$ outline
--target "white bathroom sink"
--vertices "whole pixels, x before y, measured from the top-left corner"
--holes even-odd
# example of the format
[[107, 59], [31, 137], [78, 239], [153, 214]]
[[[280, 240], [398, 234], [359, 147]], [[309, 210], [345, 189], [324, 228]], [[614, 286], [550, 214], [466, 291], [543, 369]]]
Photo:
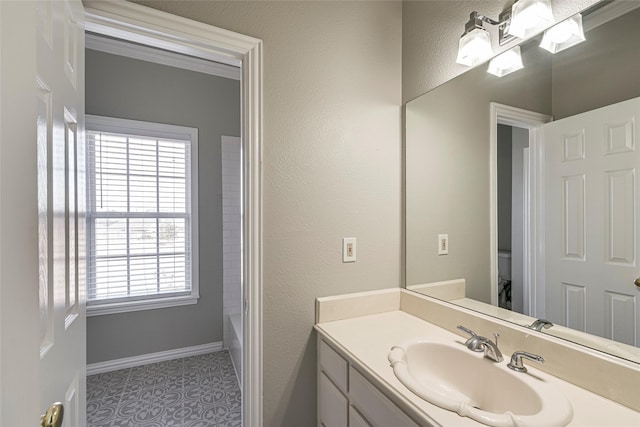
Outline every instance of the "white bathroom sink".
[[458, 343], [450, 344], [428, 341], [412, 341], [402, 345], [394, 346], [388, 356], [396, 376], [402, 384], [418, 396], [439, 407], [450, 410], [484, 424], [499, 427], [517, 426], [521, 427], [530, 426], [561, 427], [569, 423], [573, 415], [572, 407], [566, 397], [552, 388], [549, 384], [531, 374], [511, 371], [506, 366], [506, 362], [496, 363], [483, 357], [483, 353], [474, 353]]

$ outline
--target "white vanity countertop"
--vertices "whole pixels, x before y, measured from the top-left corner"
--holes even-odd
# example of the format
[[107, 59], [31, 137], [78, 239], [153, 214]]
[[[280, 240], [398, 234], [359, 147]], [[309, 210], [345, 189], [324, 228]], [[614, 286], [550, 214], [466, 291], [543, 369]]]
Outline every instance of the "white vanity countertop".
[[[459, 416], [455, 413], [438, 407], [420, 398], [407, 389], [395, 376], [387, 358], [389, 352], [392, 346], [416, 339], [430, 339], [457, 342], [461, 345], [465, 342], [462, 337], [402, 311], [397, 310], [383, 313], [315, 324], [318, 331], [351, 357], [363, 373], [377, 380], [387, 388], [386, 393], [393, 396], [394, 400], [403, 402], [405, 406], [414, 408], [416, 412], [429, 415], [425, 419], [432, 419], [444, 426], [482, 426], [469, 418]], [[570, 426], [597, 426], [640, 427], [640, 413], [631, 409], [543, 372], [528, 363], [529, 373], [517, 375], [533, 375], [552, 384], [568, 398], [572, 405], [574, 414]], [[509, 359], [510, 355], [505, 354], [505, 364]], [[540, 355], [548, 359], [554, 355]]]

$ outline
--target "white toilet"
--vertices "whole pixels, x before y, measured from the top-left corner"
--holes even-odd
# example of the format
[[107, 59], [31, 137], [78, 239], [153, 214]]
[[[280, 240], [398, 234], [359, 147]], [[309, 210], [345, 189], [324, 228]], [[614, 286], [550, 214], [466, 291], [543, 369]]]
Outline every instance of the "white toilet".
[[498, 276], [499, 274], [498, 283], [498, 305], [503, 308], [510, 310], [512, 308], [511, 291], [511, 252], [507, 251], [498, 251]]
[[511, 251], [498, 251], [498, 273], [500, 278], [504, 280], [511, 280]]

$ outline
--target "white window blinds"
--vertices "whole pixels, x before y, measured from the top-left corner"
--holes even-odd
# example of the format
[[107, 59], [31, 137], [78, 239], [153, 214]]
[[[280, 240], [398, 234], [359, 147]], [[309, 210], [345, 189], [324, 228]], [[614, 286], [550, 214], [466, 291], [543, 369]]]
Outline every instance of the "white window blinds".
[[192, 149], [196, 145], [197, 134], [194, 129], [117, 119], [92, 117], [87, 119], [87, 131], [88, 251], [87, 298], [88, 304], [106, 303], [190, 295], [192, 291], [193, 248], [192, 187]]

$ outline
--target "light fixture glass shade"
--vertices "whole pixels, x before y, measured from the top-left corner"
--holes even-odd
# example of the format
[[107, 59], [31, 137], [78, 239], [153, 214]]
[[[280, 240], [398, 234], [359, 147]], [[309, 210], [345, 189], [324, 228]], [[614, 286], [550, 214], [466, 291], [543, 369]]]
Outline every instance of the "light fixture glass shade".
[[504, 76], [520, 69], [524, 68], [521, 56], [520, 46], [516, 46], [491, 59], [487, 72], [499, 77]]
[[492, 56], [493, 53], [488, 32], [481, 28], [475, 28], [461, 37], [459, 45], [458, 55], [456, 61], [457, 63], [468, 66], [474, 66], [485, 61]]
[[556, 53], [566, 49], [584, 41], [585, 39], [582, 22], [582, 14], [577, 14], [563, 21], [545, 31], [540, 46], [552, 53]]
[[550, 0], [518, 0], [513, 5], [511, 19], [507, 33], [520, 38], [525, 39], [538, 33], [543, 29], [548, 27], [555, 22], [550, 4]]

